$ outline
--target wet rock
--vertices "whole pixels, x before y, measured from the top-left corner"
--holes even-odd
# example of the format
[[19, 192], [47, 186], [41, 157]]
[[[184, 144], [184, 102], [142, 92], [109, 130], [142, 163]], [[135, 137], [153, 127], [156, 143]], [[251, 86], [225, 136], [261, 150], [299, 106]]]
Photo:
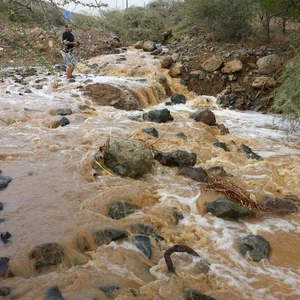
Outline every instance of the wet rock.
[[183, 213], [176, 208], [174, 208], [173, 213], [173, 214], [175, 221], [174, 223], [177, 225], [178, 224], [180, 220], [184, 219], [184, 217]]
[[143, 114], [143, 118], [144, 120], [159, 123], [165, 123], [169, 121], [173, 121], [173, 118], [169, 110], [167, 109], [163, 109], [159, 110], [156, 110], [150, 111], [147, 113]]
[[3, 210], [4, 205], [2, 204], [4, 203], [0, 202], [0, 211]]
[[173, 65], [172, 67], [169, 71], [169, 75], [173, 78], [174, 78], [178, 77], [181, 73], [182, 64], [178, 63], [175, 63], [174, 67]]
[[223, 69], [222, 70], [223, 73], [226, 74], [230, 74], [235, 73], [241, 70], [242, 70], [243, 66], [240, 60], [235, 60], [227, 62]]
[[150, 258], [152, 254], [151, 244], [150, 239], [148, 236], [142, 235], [134, 235], [132, 238], [132, 242], [135, 244], [138, 249], [142, 251], [147, 258]]
[[186, 140], [187, 140], [187, 136], [183, 133], [182, 132], [175, 134], [175, 136], [181, 139]]
[[0, 278], [5, 278], [8, 274], [9, 262], [9, 258], [5, 257], [0, 257]]
[[196, 164], [197, 156], [195, 153], [190, 153], [184, 150], [177, 150], [175, 151], [170, 153], [166, 152], [156, 152], [155, 155], [155, 159], [157, 159], [161, 164], [169, 166], [187, 167], [191, 167], [195, 165]]
[[61, 292], [57, 286], [52, 286], [54, 287], [50, 287], [47, 291], [45, 296], [45, 300], [64, 300], [63, 296], [62, 296]]
[[120, 289], [120, 287], [116, 285], [109, 285], [107, 286], [100, 286], [99, 289], [107, 295], [111, 297], [112, 295], [113, 297], [113, 293]]
[[220, 148], [227, 152], [229, 152], [230, 151], [225, 143], [219, 142], [215, 142], [213, 145], [218, 148]]
[[72, 114], [72, 110], [68, 108], [60, 108], [58, 109], [51, 109], [49, 113], [54, 116], [59, 115], [63, 116], [67, 115], [71, 115]]
[[216, 119], [214, 114], [211, 110], [204, 108], [205, 109], [200, 109], [198, 110], [189, 117], [193, 118], [193, 119], [198, 122], [202, 122], [210, 126], [212, 126], [216, 125]]
[[159, 134], [157, 130], [153, 127], [150, 128], [142, 129], [142, 131], [148, 134], [157, 138], [159, 137]]
[[34, 264], [35, 268], [37, 271], [41, 271], [48, 268], [52, 266], [55, 266], [59, 264], [63, 261], [64, 257], [64, 252], [62, 248], [59, 244], [55, 243], [44, 243], [46, 244], [42, 244], [35, 247], [30, 256], [30, 258], [34, 260]]
[[105, 229], [107, 230], [94, 231], [92, 235], [95, 242], [98, 246], [100, 246], [105, 244], [109, 244], [110, 242], [118, 240], [124, 238], [128, 236], [127, 232], [123, 230], [111, 229]]
[[264, 159], [257, 154], [252, 151], [252, 149], [244, 144], [243, 143], [239, 149], [240, 151], [245, 153], [248, 159], [262, 160]]
[[224, 124], [217, 124], [218, 129], [219, 129], [221, 134], [224, 135], [229, 134], [229, 129], [227, 127], [226, 128]]
[[118, 220], [124, 218], [128, 215], [133, 214], [138, 208], [137, 206], [130, 204], [132, 203], [122, 202], [116, 202], [110, 204], [108, 210], [109, 210], [108, 214], [112, 219], [116, 219]]
[[62, 117], [55, 123], [55, 127], [53, 128], [56, 128], [60, 126], [63, 127], [71, 123], [70, 122], [66, 117]]
[[180, 94], [176, 94], [171, 97], [171, 102], [177, 104], [185, 104], [186, 102], [186, 97], [184, 95]]
[[201, 293], [197, 292], [193, 290], [187, 290], [186, 296], [186, 300], [217, 300], [214, 298]]
[[135, 178], [139, 178], [145, 174], [151, 171], [153, 160], [152, 152], [148, 149], [142, 144], [137, 142], [126, 140], [116, 140], [112, 143], [111, 143], [104, 155], [104, 162], [106, 166], [121, 176]]
[[24, 93], [33, 93], [32, 90], [28, 89], [26, 89]]
[[238, 246], [241, 253], [244, 256], [248, 253], [251, 258], [255, 261], [259, 261], [263, 259], [268, 259], [269, 255], [271, 251], [271, 247], [268, 241], [261, 236], [259, 235], [248, 235], [246, 236], [238, 239]]
[[171, 96], [172, 93], [166, 77], [164, 75], [160, 74], [159, 73], [156, 77], [156, 79], [164, 88], [166, 95], [167, 96]]
[[151, 52], [153, 51], [157, 48], [156, 45], [153, 41], [145, 41], [143, 44], [143, 51], [147, 52]]
[[172, 56], [168, 55], [167, 55], [163, 57], [162, 56], [161, 62], [160, 60], [161, 66], [162, 68], [166, 69], [170, 68], [173, 62]]
[[217, 199], [209, 203], [206, 208], [206, 213], [210, 213], [215, 216], [221, 218], [228, 218], [237, 220], [237, 219], [250, 216], [252, 212], [248, 209], [224, 197]]
[[78, 109], [82, 110], [83, 111], [89, 110], [94, 111], [95, 111], [95, 109], [89, 106], [84, 104], [80, 104], [79, 106], [78, 104]]
[[207, 170], [207, 171], [209, 175], [220, 176], [222, 177], [227, 176], [227, 173], [222, 166], [214, 166], [216, 167], [212, 167]]
[[1, 297], [5, 297], [7, 296], [11, 293], [11, 289], [10, 288], [6, 286], [2, 286], [1, 288], [0, 286], [0, 295]]
[[5, 219], [1, 218], [0, 219], [0, 224], [5, 222]]
[[1, 233], [0, 236], [1, 239], [4, 244], [7, 244], [9, 239], [11, 236], [12, 235], [8, 232], [4, 232], [6, 233]]
[[8, 186], [8, 185], [12, 180], [12, 178], [7, 176], [5, 176], [1, 174], [0, 175], [0, 189], [2, 189]]
[[165, 239], [159, 235], [156, 229], [151, 226], [151, 225], [140, 223], [134, 223], [136, 224], [131, 224], [129, 228], [130, 231], [135, 234], [139, 234], [144, 235], [151, 236], [157, 241], [161, 241]]
[[145, 42], [141, 41], [138, 41], [138, 43], [137, 41], [135, 45], [134, 43], [134, 48], [137, 49], [142, 49], [143, 47], [143, 43]]
[[187, 177], [199, 182], [207, 182], [208, 180], [208, 175], [206, 171], [203, 168], [199, 167], [187, 167], [179, 169], [179, 174], [183, 176]]
[[280, 66], [280, 59], [278, 55], [272, 54], [274, 55], [269, 55], [261, 58], [257, 61], [258, 73], [263, 74], [270, 74], [276, 72], [277, 70]]
[[134, 94], [120, 86], [121, 87], [111, 85], [107, 83], [96, 83], [94, 84], [90, 84], [86, 86], [86, 90], [88, 94], [97, 105], [107, 106], [111, 106], [112, 101], [117, 101], [113, 105], [114, 108], [124, 110], [142, 110], [138, 100]]
[[222, 58], [217, 56], [212, 56], [212, 57], [205, 61], [204, 62], [202, 65], [203, 69], [208, 72], [213, 72], [220, 68], [222, 66], [223, 62]]

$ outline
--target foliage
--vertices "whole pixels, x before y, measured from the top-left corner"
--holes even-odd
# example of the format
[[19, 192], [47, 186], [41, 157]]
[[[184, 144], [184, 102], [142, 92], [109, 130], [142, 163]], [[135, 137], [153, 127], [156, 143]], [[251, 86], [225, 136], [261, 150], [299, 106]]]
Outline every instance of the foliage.
[[212, 33], [221, 40], [239, 40], [248, 36], [251, 34], [251, 28], [249, 21], [253, 14], [254, 10], [252, 6], [252, 1], [246, 0], [213, 0], [209, 1], [203, 0], [185, 0], [183, 7], [183, 12], [185, 16], [185, 20], [186, 26], [191, 26], [199, 29], [203, 29]]
[[280, 79], [281, 85], [276, 89], [275, 94], [275, 106], [279, 112], [282, 112], [283, 120], [287, 120], [292, 126], [294, 130], [300, 126], [300, 52], [298, 49], [296, 56], [289, 61], [285, 66], [284, 70]]
[[165, 22], [164, 18], [162, 18], [156, 10], [139, 7], [131, 7], [122, 11], [120, 10], [107, 11], [103, 13], [105, 19], [105, 23], [108, 28], [113, 31], [119, 36], [121, 40], [126, 41], [132, 41], [145, 40], [147, 39], [155, 41], [161, 41], [161, 36], [160, 31], [164, 28]]

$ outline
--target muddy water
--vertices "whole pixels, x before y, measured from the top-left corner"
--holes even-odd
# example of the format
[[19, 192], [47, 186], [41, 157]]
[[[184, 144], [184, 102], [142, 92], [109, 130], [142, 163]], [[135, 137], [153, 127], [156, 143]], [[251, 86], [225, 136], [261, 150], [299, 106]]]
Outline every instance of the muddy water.
[[[15, 83], [12, 77], [7, 77], [4, 83], [0, 83], [0, 142], [0, 169], [4, 175], [14, 178], [8, 187], [0, 191], [0, 200], [4, 205], [4, 210], [0, 212], [0, 217], [6, 220], [0, 224], [0, 232], [9, 231], [12, 235], [8, 243], [0, 245], [0, 256], [10, 258], [9, 265], [15, 276], [1, 280], [0, 286], [9, 286], [12, 292], [6, 299], [43, 299], [48, 288], [57, 285], [66, 300], [116, 299], [185, 299], [186, 289], [193, 289], [219, 299], [298, 299], [300, 295], [300, 277], [299, 246], [300, 218], [299, 213], [283, 216], [270, 215], [236, 222], [223, 220], [204, 213], [205, 204], [217, 196], [214, 192], [203, 190], [195, 181], [179, 176], [176, 168], [165, 167], [155, 161], [151, 173], [140, 180], [117, 177], [93, 169], [93, 157], [99, 146], [104, 145], [107, 139], [126, 138], [142, 142], [151, 148], [162, 151], [185, 150], [197, 153], [197, 166], [205, 167], [222, 166], [231, 174], [234, 181], [252, 193], [258, 199], [264, 196], [278, 197], [290, 194], [300, 197], [299, 172], [300, 150], [299, 133], [287, 134], [286, 126], [278, 127], [276, 116], [220, 110], [211, 97], [196, 97], [186, 91], [176, 80], [169, 77], [166, 70], [161, 70], [158, 61], [149, 55], [136, 51], [130, 51], [119, 55], [99, 57], [80, 65], [75, 83], [69, 83], [59, 76], [48, 76], [40, 70], [38, 75], [25, 78], [30, 84], [25, 86]], [[109, 107], [98, 107], [77, 87], [89, 80], [95, 82], [109, 82], [137, 92], [140, 96], [140, 102], [145, 111], [155, 108], [164, 108], [161, 86], [157, 84], [156, 77], [162, 74], [166, 76], [173, 93], [184, 93], [188, 99], [187, 104], [169, 107], [175, 122], [164, 124], [136, 121], [131, 118], [141, 116], [141, 111], [122, 111]], [[130, 237], [98, 247], [93, 238], [93, 232], [106, 228], [125, 229], [130, 233], [130, 226], [139, 223], [151, 225], [164, 240], [157, 240], [151, 237], [152, 254], [149, 260], [131, 241]], [[236, 238], [250, 233], [263, 235], [271, 243], [272, 251], [270, 259], [256, 263], [242, 257], [237, 249]], [[59, 243], [64, 248], [64, 259], [60, 265], [41, 273], [35, 271], [30, 256], [32, 249], [37, 245], [49, 242]], [[177, 275], [168, 275], [163, 252], [174, 244], [186, 244], [211, 264], [208, 275], [201, 272], [201, 259], [185, 254], [172, 254]], [[214, 110], [218, 123], [225, 123], [231, 134], [221, 135], [219, 130], [195, 122], [189, 118], [190, 113], [203, 106], [209, 106]], [[121, 199], [129, 199], [140, 209], [120, 221], [108, 218], [108, 205]], [[70, 124], [64, 127], [52, 128], [56, 118], [48, 113], [55, 108], [72, 108], [73, 114], [68, 117]], [[236, 149], [243, 142], [265, 159], [261, 161], [250, 160]], [[154, 127], [160, 132], [160, 140], [145, 134], [141, 129]], [[231, 152], [226, 152], [212, 145], [216, 140], [226, 143]], [[77, 108], [82, 104], [91, 105], [95, 110], [82, 111]], [[35, 89], [35, 80], [44, 78], [42, 89]], [[187, 140], [175, 136], [180, 132], [186, 134]], [[178, 221], [175, 212], [182, 214], [184, 219]], [[102, 292], [105, 287], [110, 287], [110, 293]], [[27, 88], [33, 90], [31, 94], [24, 93]], [[90, 67], [96, 63], [99, 68]]]

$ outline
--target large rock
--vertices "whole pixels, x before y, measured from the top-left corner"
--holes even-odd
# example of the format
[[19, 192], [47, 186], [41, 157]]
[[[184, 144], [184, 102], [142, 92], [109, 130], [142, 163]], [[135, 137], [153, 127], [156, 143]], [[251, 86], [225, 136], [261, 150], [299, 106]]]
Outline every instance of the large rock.
[[223, 73], [227, 74], [231, 74], [239, 71], [242, 70], [243, 66], [240, 60], [235, 60], [227, 62], [223, 69], [222, 70]]
[[202, 122], [210, 126], [212, 126], [216, 125], [216, 119], [214, 114], [211, 110], [204, 108], [205, 109], [200, 109], [195, 112], [196, 113], [191, 114], [191, 118], [198, 122]]
[[63, 261], [64, 257], [64, 252], [61, 246], [56, 243], [44, 243], [46, 244], [42, 244], [35, 247], [30, 256], [30, 258], [34, 260], [34, 265], [36, 270], [39, 271], [46, 269], [52, 266], [55, 266], [59, 264]]
[[12, 178], [7, 176], [2, 176], [4, 175], [0, 174], [0, 189], [2, 189], [8, 186], [8, 185], [12, 180]]
[[98, 105], [105, 106], [112, 106], [115, 108], [125, 110], [140, 110], [141, 108], [137, 98], [127, 90], [125, 90], [121, 87], [114, 86], [106, 83], [96, 83], [94, 84], [90, 84], [85, 87], [89, 95], [92, 99], [94, 103]]
[[199, 167], [184, 167], [179, 170], [179, 174], [183, 176], [187, 177], [199, 182], [207, 182], [208, 180], [208, 175], [206, 171], [203, 168]]
[[156, 152], [155, 155], [155, 159], [157, 159], [161, 164], [169, 166], [188, 167], [194, 166], [196, 164], [197, 156], [195, 153], [190, 153], [184, 150], [177, 150], [175, 151], [170, 153], [166, 152]]
[[142, 144], [137, 142], [126, 140], [116, 140], [112, 143], [111, 143], [104, 156], [104, 161], [105, 165], [116, 173], [121, 176], [134, 178], [138, 178], [151, 171], [153, 160], [152, 152], [148, 149]]
[[275, 72], [276, 71], [277, 71], [281, 64], [280, 63], [280, 59], [278, 55], [272, 54], [274, 55], [269, 55], [261, 58], [257, 61], [258, 73], [263, 74], [270, 74]]
[[274, 88], [276, 85], [276, 80], [274, 78], [270, 77], [263, 76], [261, 77], [256, 77], [253, 83], [252, 82], [252, 87], [257, 88]]
[[175, 94], [170, 98], [172, 99], [170, 99], [172, 103], [177, 104], [185, 104], [186, 102], [186, 97], [182, 94]]
[[178, 77], [181, 73], [182, 64], [180, 63], [176, 63], [169, 71], [169, 75], [173, 78], [174, 78]]
[[143, 47], [144, 42], [143, 41], [139, 41], [137, 42], [136, 42], [135, 46], [134, 44], [135, 49], [142, 49]]
[[162, 58], [160, 62], [161, 62], [161, 67], [164, 68], [169, 68], [173, 62], [173, 60], [171, 56], [169, 55], [167, 55], [163, 57]]
[[251, 211], [248, 209], [236, 203], [235, 203], [224, 197], [217, 199], [216, 200], [209, 203], [206, 208], [206, 212], [209, 213], [209, 212], [216, 216], [220, 218], [227, 218], [238, 219], [243, 217], [247, 217], [251, 215]]
[[147, 113], [143, 114], [143, 119], [147, 121], [150, 121], [158, 123], [165, 123], [169, 121], [173, 121], [173, 118], [169, 110], [167, 109], [162, 109], [160, 110], [156, 110], [150, 111]]
[[118, 240], [124, 238], [128, 236], [127, 232], [123, 230], [111, 229], [106, 229], [104, 230], [95, 230], [92, 234], [94, 241], [98, 246], [103, 246], [101, 245], [109, 244], [110, 242]]
[[246, 155], [248, 159], [263, 160], [263, 158], [254, 152], [253, 152], [251, 148], [244, 144], [242, 144], [239, 149], [239, 151], [244, 152]]
[[146, 52], [151, 52], [155, 50], [157, 48], [155, 43], [152, 41], [145, 41], [143, 44], [143, 50]]
[[255, 261], [259, 261], [262, 259], [268, 259], [269, 255], [271, 251], [271, 247], [268, 241], [263, 238], [262, 236], [258, 235], [248, 235], [246, 236], [238, 239], [238, 246], [241, 253], [244, 256], [248, 253], [251, 258]]
[[220, 68], [222, 66], [223, 62], [222, 58], [217, 56], [213, 56], [207, 60], [203, 62], [202, 66], [205, 71], [209, 72], [213, 72]]
[[142, 235], [135, 235], [132, 237], [132, 241], [136, 246], [139, 250], [141, 250], [144, 255], [148, 258], [150, 258], [152, 254], [151, 244], [150, 239], [148, 236]]
[[120, 219], [124, 218], [128, 215], [133, 214], [138, 208], [138, 207], [127, 202], [123, 202], [119, 201], [120, 202], [115, 202], [110, 204], [108, 210], [108, 215], [113, 219]]

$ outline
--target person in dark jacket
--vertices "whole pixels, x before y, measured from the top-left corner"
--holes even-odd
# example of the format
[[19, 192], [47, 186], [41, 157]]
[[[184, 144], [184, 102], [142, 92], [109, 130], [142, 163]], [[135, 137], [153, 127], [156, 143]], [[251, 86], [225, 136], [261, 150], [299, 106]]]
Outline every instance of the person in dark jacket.
[[65, 26], [66, 29], [62, 36], [62, 45], [61, 52], [64, 62], [66, 66], [66, 77], [67, 79], [74, 78], [74, 76], [72, 75], [75, 68], [77, 64], [77, 60], [74, 55], [73, 52], [74, 48], [78, 48], [81, 44], [79, 42], [75, 42], [74, 37], [72, 33], [72, 25], [68, 24]]

